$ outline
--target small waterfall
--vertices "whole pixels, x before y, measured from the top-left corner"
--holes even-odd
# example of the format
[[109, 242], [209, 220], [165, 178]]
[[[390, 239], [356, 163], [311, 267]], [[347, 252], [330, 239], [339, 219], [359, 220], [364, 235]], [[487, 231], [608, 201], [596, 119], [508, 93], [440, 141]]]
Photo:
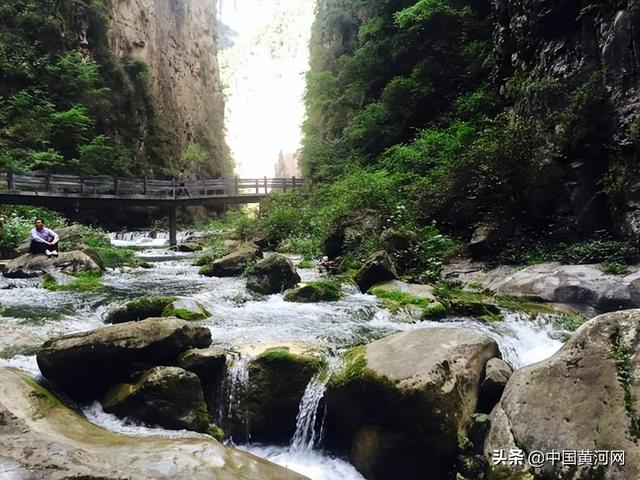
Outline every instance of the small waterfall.
[[226, 398], [227, 402], [219, 401], [218, 421], [224, 428], [229, 430], [231, 443], [234, 443], [233, 435], [244, 437], [236, 439], [243, 443], [248, 443], [250, 439], [250, 421], [248, 407], [246, 403], [248, 386], [249, 386], [249, 376], [248, 363], [250, 359], [249, 355], [238, 354], [228, 365], [226, 378], [223, 383], [220, 398]]
[[326, 413], [326, 405], [323, 409], [322, 417], [318, 418], [320, 407], [326, 391], [327, 383], [333, 372], [337, 370], [338, 362], [336, 357], [331, 357], [327, 359], [328, 367], [319, 372], [312, 378], [307, 386], [300, 402], [299, 411], [296, 420], [296, 430], [292, 438], [290, 445], [290, 450], [300, 452], [308, 452], [313, 450], [321, 444], [324, 432], [324, 424]]

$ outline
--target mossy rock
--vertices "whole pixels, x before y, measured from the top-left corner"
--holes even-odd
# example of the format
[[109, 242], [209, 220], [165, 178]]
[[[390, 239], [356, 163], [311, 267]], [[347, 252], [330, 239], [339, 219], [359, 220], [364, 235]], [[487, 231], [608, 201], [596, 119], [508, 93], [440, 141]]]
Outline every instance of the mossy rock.
[[173, 316], [184, 320], [193, 321], [202, 320], [211, 316], [210, 312], [199, 302], [193, 298], [182, 297], [174, 300], [164, 308], [161, 314], [162, 317], [168, 317]]
[[337, 301], [342, 297], [341, 286], [340, 282], [330, 281], [320, 281], [316, 282], [309, 282], [299, 287], [290, 290], [285, 293], [284, 300], [288, 302], [309, 303], [328, 301]]
[[134, 384], [118, 384], [111, 388], [105, 395], [102, 401], [105, 412], [113, 413], [120, 417], [136, 419], [150, 425], [156, 425], [171, 429], [186, 429], [202, 432], [208, 432], [210, 421], [200, 381], [195, 374], [177, 367], [156, 367], [144, 373]]
[[315, 354], [306, 354], [292, 353], [288, 347], [275, 347], [265, 351], [249, 362], [249, 382], [247, 398], [247, 404], [249, 413], [252, 439], [259, 442], [288, 442], [294, 434], [296, 425], [296, 418], [300, 401], [311, 378], [325, 366], [324, 360]]
[[172, 296], [150, 296], [146, 297], [141, 297], [128, 301], [123, 304], [110, 308], [105, 317], [105, 323], [112, 323], [114, 324], [132, 321], [137, 321], [153, 317], [162, 317], [165, 309], [179, 297]]
[[499, 355], [497, 344], [488, 337], [468, 330], [448, 328], [426, 328], [398, 333], [369, 344], [353, 348], [345, 354], [343, 367], [329, 379], [325, 396], [327, 407], [327, 436], [328, 448], [351, 452], [354, 465], [367, 478], [392, 478], [415, 479], [424, 478], [424, 471], [432, 472], [432, 478], [446, 478], [454, 463], [458, 447], [458, 433], [464, 432], [476, 405], [479, 386], [486, 361]]

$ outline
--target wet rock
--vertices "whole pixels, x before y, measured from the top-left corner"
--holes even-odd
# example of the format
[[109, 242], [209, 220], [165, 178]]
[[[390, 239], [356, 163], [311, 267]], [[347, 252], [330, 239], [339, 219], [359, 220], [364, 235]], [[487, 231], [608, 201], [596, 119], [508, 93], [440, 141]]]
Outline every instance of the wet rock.
[[427, 471], [430, 478], [446, 478], [454, 463], [458, 441], [458, 434], [465, 432], [475, 408], [485, 363], [499, 354], [496, 343], [488, 337], [468, 330], [448, 328], [428, 328], [399, 333], [351, 350], [346, 354], [344, 367], [329, 380], [326, 398], [328, 412], [327, 433], [330, 447], [340, 451], [350, 452], [352, 462], [366, 478], [383, 478], [422, 479]]
[[510, 365], [503, 360], [498, 358], [493, 358], [486, 363], [484, 379], [481, 385], [478, 406], [478, 411], [485, 413], [489, 413], [498, 402], [513, 371]]
[[277, 254], [273, 254], [257, 263], [251, 270], [248, 276], [247, 285], [248, 289], [257, 293], [266, 294], [271, 294], [280, 293], [285, 290], [296, 286], [300, 279], [295, 267], [289, 259], [283, 255]]
[[122, 304], [112, 306], [107, 312], [104, 319], [105, 323], [111, 323], [115, 324], [133, 321], [143, 320], [152, 317], [162, 317], [165, 309], [178, 298], [174, 296], [144, 296], [126, 302]]
[[209, 329], [175, 318], [152, 318], [136, 322], [130, 322], [106, 327], [91, 331], [72, 334], [49, 340], [44, 343], [37, 356], [38, 365], [44, 377], [73, 397], [82, 400], [87, 400], [100, 397], [108, 387], [118, 382], [127, 380], [135, 364], [162, 365], [171, 364], [178, 355], [189, 348], [205, 348], [211, 343], [211, 334]]
[[339, 283], [330, 281], [320, 281], [316, 282], [309, 282], [297, 288], [291, 289], [285, 293], [284, 300], [288, 302], [309, 303], [329, 301], [336, 301], [340, 299], [342, 295], [341, 291], [341, 287]]
[[64, 273], [93, 272], [101, 272], [104, 270], [88, 255], [80, 251], [69, 251], [67, 252], [61, 252], [58, 257], [48, 257], [44, 255], [38, 255], [26, 254], [5, 263], [4, 267], [3, 276], [10, 278], [32, 278], [44, 275], [47, 271], [56, 270]]
[[1, 478], [63, 480], [75, 478], [110, 480], [135, 479], [176, 480], [202, 480], [223, 479], [246, 480], [264, 479], [275, 480], [303, 480], [302, 476], [241, 451], [224, 447], [212, 438], [205, 437], [174, 439], [159, 437], [134, 437], [111, 432], [92, 424], [24, 374], [12, 369], [0, 369], [0, 472]]
[[375, 284], [398, 278], [396, 268], [392, 260], [387, 253], [382, 250], [371, 255], [360, 269], [355, 276], [356, 283], [361, 291], [365, 293]]
[[161, 316], [166, 317], [176, 317], [185, 320], [193, 321], [202, 320], [211, 316], [210, 312], [198, 301], [192, 298], [186, 297], [178, 297], [166, 306], [163, 310]]
[[[562, 349], [549, 359], [515, 371], [511, 376], [499, 403], [491, 413], [491, 426], [485, 445], [485, 453], [489, 458], [493, 449], [519, 448], [525, 451], [525, 459], [531, 451], [622, 450], [626, 452], [624, 465], [602, 465], [593, 469], [588, 464], [562, 470], [562, 463], [547, 462], [541, 469], [536, 469], [536, 475], [552, 478], [580, 479], [589, 478], [615, 479], [640, 478], [640, 423], [638, 419], [640, 386], [635, 380], [640, 373], [640, 309], [600, 315], [586, 323], [576, 331]], [[520, 468], [504, 466], [499, 469], [505, 475], [516, 475]]]
[[209, 426], [210, 421], [200, 381], [197, 375], [177, 367], [160, 366], [147, 371], [133, 383], [118, 384], [109, 389], [102, 401], [105, 412], [114, 414], [122, 418], [129, 418], [141, 421], [149, 425], [178, 430], [185, 429], [201, 432], [206, 432]]
[[262, 254], [257, 246], [253, 243], [243, 243], [228, 254], [221, 258], [214, 261], [201, 269], [201, 273], [206, 276], [221, 277], [230, 277], [242, 275], [250, 264], [262, 257]]
[[249, 377], [249, 384], [247, 390], [247, 406], [251, 431], [251, 438], [255, 441], [268, 443], [272, 442], [281, 443], [289, 442], [295, 431], [296, 419], [301, 398], [310, 380], [324, 365], [323, 359], [316, 351], [286, 347], [271, 347], [258, 355], [248, 363]]
[[140, 297], [126, 302], [122, 304], [112, 306], [105, 315], [104, 323], [112, 323], [116, 324], [121, 323], [141, 320], [153, 317], [175, 317], [185, 320], [195, 321], [205, 319], [211, 315], [204, 306], [196, 300], [188, 297], [158, 296], [151, 296], [149, 297]]
[[220, 396], [221, 393], [220, 388], [226, 373], [226, 350], [220, 347], [212, 347], [205, 349], [190, 349], [180, 355], [176, 362], [177, 366], [194, 373], [200, 378], [205, 398], [205, 401], [210, 411], [214, 411], [218, 406], [220, 401], [224, 401]]

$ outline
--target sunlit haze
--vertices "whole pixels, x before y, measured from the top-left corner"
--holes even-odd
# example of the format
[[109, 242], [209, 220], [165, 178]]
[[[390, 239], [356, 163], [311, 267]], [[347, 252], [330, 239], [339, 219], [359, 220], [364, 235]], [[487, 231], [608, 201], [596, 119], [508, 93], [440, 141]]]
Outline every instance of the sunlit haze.
[[[300, 148], [301, 133], [300, 128], [304, 115], [303, 97], [305, 84], [305, 74], [308, 68], [308, 45], [316, 0], [221, 0], [219, 17], [222, 24], [230, 28], [226, 37], [221, 39], [220, 67], [226, 98], [226, 118], [227, 140], [236, 164], [236, 174], [242, 177], [273, 176], [279, 152], [293, 153]], [[223, 48], [229, 39], [233, 44], [227, 48]]]

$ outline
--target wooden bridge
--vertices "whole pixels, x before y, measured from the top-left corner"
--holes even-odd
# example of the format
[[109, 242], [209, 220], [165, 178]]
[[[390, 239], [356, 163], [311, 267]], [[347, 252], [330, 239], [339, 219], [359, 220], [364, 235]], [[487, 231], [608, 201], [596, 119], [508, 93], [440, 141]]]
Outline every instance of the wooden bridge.
[[9, 172], [0, 174], [0, 204], [17, 205], [29, 205], [49, 207], [102, 208], [115, 208], [128, 206], [169, 207], [170, 244], [175, 246], [177, 237], [176, 208], [180, 206], [215, 206], [235, 204], [257, 203], [271, 192], [285, 192], [300, 188], [304, 183], [303, 179], [295, 178], [264, 178], [245, 179], [235, 178], [180, 181], [176, 179], [162, 180], [144, 178], [135, 179], [105, 176], [86, 176], [46, 174], [20, 175]]

